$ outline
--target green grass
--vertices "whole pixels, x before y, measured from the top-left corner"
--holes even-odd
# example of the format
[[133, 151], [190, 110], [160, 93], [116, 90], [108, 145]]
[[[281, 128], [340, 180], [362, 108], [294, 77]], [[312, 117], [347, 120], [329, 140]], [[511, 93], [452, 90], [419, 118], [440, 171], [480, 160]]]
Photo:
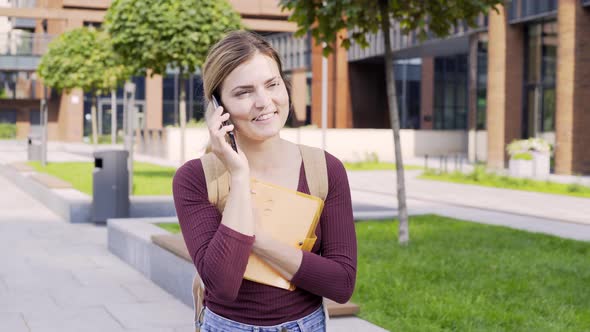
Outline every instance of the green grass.
[[[99, 136], [98, 137], [98, 144], [111, 144], [112, 139], [111, 136], [112, 135], [101, 135]], [[122, 144], [123, 142], [123, 137], [119, 135], [117, 135], [116, 138], [116, 144]], [[92, 134], [90, 137], [90, 142], [92, 142]]]
[[[349, 171], [358, 171], [379, 170], [395, 170], [396, 168], [395, 163], [384, 162], [376, 161], [361, 161], [359, 162], [344, 162], [344, 167]], [[420, 166], [410, 165], [404, 165], [404, 170], [419, 170], [424, 168]]]
[[16, 124], [6, 123], [0, 123], [0, 139], [12, 139], [16, 138], [17, 129]]
[[164, 229], [171, 233], [175, 234], [180, 233], [180, 227], [178, 223], [157, 223], [156, 225], [163, 229]]
[[[169, 167], [164, 167], [147, 163], [134, 162], [134, 186], [133, 195], [172, 195], [172, 179], [175, 173], [175, 168]], [[87, 194], [92, 195], [92, 176], [94, 167], [94, 163], [83, 162], [48, 163], [45, 168], [38, 162], [28, 162], [36, 171], [49, 174], [71, 183], [74, 188]]]
[[443, 181], [466, 184], [480, 185], [484, 186], [520, 190], [546, 193], [590, 198], [590, 187], [585, 186], [578, 184], [565, 184], [546, 181], [542, 181], [527, 179], [513, 178], [506, 176], [497, 175], [492, 173], [486, 173], [484, 168], [479, 167], [469, 174], [464, 174], [460, 172], [446, 173], [442, 173], [432, 170], [425, 171], [420, 177], [421, 179]]
[[[392, 331], [590, 331], [590, 270], [588, 266], [590, 243], [563, 239], [550, 236], [468, 222], [432, 215], [410, 217], [410, 246], [400, 247], [397, 242], [397, 221], [366, 221], [356, 223], [358, 243], [358, 257], [357, 282], [352, 301], [361, 306], [360, 317]], [[178, 225], [167, 224], [167, 230], [178, 232]]]

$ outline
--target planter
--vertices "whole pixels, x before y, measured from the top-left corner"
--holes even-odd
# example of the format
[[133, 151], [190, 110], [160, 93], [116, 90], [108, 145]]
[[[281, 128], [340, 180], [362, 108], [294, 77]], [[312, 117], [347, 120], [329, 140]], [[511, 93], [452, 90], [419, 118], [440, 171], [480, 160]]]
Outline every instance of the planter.
[[541, 152], [532, 152], [533, 157], [532, 164], [532, 170], [533, 176], [539, 178], [539, 177], [544, 178], [548, 178], [550, 171], [550, 154]]
[[509, 175], [512, 177], [533, 177], [533, 160], [513, 159], [509, 159]]

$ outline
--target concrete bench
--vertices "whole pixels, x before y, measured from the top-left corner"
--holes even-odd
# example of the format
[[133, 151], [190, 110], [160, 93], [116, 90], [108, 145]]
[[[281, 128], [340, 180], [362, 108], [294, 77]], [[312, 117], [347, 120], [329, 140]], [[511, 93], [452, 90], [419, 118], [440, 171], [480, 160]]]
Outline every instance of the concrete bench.
[[42, 184], [46, 187], [52, 189], [59, 189], [72, 188], [72, 185], [70, 183], [45, 173], [32, 173], [31, 178], [38, 182]]
[[26, 163], [22, 162], [15, 162], [8, 165], [10, 166], [19, 172], [33, 172], [34, 170], [34, 168]]
[[[164, 235], [153, 235], [151, 238], [153, 243], [183, 259], [191, 263], [193, 262], [187, 249], [183, 238], [181, 234], [166, 234]], [[327, 309], [330, 317], [349, 316], [357, 314], [360, 310], [359, 306], [351, 302], [340, 304], [326, 298]]]

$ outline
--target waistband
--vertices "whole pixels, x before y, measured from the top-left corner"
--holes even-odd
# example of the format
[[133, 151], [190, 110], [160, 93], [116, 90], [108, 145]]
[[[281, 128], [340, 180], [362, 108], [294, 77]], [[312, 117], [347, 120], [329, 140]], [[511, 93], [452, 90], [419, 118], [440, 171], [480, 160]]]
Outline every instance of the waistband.
[[205, 307], [204, 310], [203, 325], [205, 322], [214, 326], [219, 325], [220, 327], [231, 328], [232, 331], [249, 332], [270, 332], [281, 331], [281, 329], [285, 329], [290, 330], [299, 328], [300, 331], [305, 331], [305, 326], [317, 323], [325, 320], [323, 306], [319, 306], [316, 310], [308, 315], [296, 320], [286, 322], [278, 325], [268, 326], [260, 326], [240, 323], [221, 316], [217, 314]]

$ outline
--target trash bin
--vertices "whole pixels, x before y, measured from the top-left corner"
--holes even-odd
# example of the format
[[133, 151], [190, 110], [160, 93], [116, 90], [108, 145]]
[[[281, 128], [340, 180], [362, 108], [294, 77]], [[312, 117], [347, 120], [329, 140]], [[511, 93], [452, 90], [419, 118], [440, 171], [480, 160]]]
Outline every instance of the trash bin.
[[105, 222], [110, 218], [125, 218], [129, 216], [129, 208], [130, 204], [129, 193], [129, 174], [127, 166], [128, 152], [123, 150], [94, 151], [94, 157], [95, 167], [93, 171], [93, 189], [92, 214], [94, 222]]
[[28, 137], [27, 152], [27, 156], [29, 161], [41, 161], [42, 159], [42, 145], [41, 136], [37, 135], [29, 135]]

